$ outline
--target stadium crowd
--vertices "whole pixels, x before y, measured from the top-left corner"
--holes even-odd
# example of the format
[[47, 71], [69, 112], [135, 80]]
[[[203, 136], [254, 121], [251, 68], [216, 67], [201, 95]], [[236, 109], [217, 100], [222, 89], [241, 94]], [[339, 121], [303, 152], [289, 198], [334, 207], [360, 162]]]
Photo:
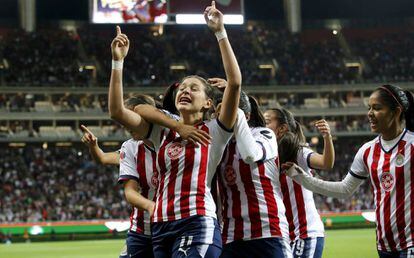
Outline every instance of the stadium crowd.
[[[101, 166], [92, 161], [87, 149], [83, 146], [63, 147], [50, 147], [45, 149], [37, 145], [29, 145], [24, 148], [0, 148], [0, 197], [0, 222], [20, 222], [25, 221], [30, 222], [51, 220], [56, 221], [96, 219], [127, 219], [129, 215], [129, 206], [126, 202], [123, 193], [123, 189], [117, 185], [118, 169], [114, 166]], [[321, 212], [372, 209], [372, 196], [368, 183], [363, 184], [350, 200], [330, 198], [315, 194], [316, 206]], [[336, 142], [336, 148], [337, 156], [334, 169], [330, 171], [320, 171], [314, 173], [325, 179], [336, 181], [342, 179], [346, 173], [354, 155], [359, 146], [356, 142], [361, 143], [360, 139], [352, 141], [347, 140]]]
[[[238, 27], [230, 27], [228, 31], [239, 59], [245, 85], [285, 84], [290, 85], [368, 82], [399, 81], [410, 81], [414, 79], [411, 72], [414, 66], [413, 52], [414, 38], [412, 33], [402, 31], [397, 34], [391, 32], [370, 37], [359, 38], [350, 32], [344, 34], [349, 40], [351, 54], [347, 53], [330, 30], [306, 30], [298, 34], [293, 34], [273, 24], [257, 24]], [[3, 85], [58, 86], [70, 86], [107, 85], [111, 61], [107, 57], [109, 52], [107, 39], [113, 35], [113, 27], [101, 27], [85, 26], [78, 29], [76, 33], [55, 29], [41, 29], [33, 34], [11, 29], [3, 35], [0, 44], [0, 81]], [[167, 85], [182, 77], [183, 70], [169, 69], [175, 65], [185, 66], [185, 74], [199, 74], [206, 77], [223, 76], [219, 63], [220, 58], [211, 36], [205, 28], [195, 27], [191, 28], [175, 26], [168, 26], [161, 32], [144, 27], [137, 29], [125, 28], [133, 43], [128, 60], [125, 65], [126, 72], [124, 80], [126, 86], [136, 86]], [[361, 78], [348, 70], [344, 60], [350, 56], [362, 60], [363, 70]], [[84, 69], [86, 63], [96, 67], [97, 73]], [[259, 64], [274, 66], [274, 75], [269, 67], [260, 70]], [[373, 29], [365, 29], [366, 35]]]

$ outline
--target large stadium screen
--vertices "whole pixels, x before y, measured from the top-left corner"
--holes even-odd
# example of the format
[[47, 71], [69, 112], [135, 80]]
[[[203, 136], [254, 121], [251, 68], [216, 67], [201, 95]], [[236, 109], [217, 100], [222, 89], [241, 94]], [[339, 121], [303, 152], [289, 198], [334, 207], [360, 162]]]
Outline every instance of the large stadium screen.
[[[205, 23], [204, 19], [202, 14], [206, 6], [208, 6], [211, 2], [211, 0], [193, 1], [195, 0], [169, 0], [169, 12], [172, 17], [175, 16], [176, 23], [183, 24], [198, 24]], [[224, 22], [227, 24], [243, 24], [244, 20], [243, 9], [243, 0], [216, 0], [216, 7], [224, 13]]]
[[[189, 0], [90, 0], [91, 14], [91, 23], [135, 23], [139, 24], [152, 23], [204, 24], [205, 22], [202, 14], [206, 6], [210, 4], [212, 0], [203, 0], [199, 1]], [[243, 0], [216, 0], [216, 7], [224, 13], [224, 22], [227, 24], [243, 24], [244, 20], [243, 9]]]
[[91, 0], [91, 22], [94, 23], [165, 23], [168, 21], [167, 0]]

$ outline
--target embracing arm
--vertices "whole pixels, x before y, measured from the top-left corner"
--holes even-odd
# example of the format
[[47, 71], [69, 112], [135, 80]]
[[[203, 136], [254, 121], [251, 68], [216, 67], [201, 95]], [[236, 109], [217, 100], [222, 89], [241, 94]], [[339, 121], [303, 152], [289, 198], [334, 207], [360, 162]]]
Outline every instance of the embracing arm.
[[221, 111], [219, 116], [219, 120], [227, 129], [233, 128], [237, 117], [237, 110], [239, 103], [241, 83], [242, 83], [242, 78], [238, 63], [226, 34], [223, 21], [223, 15], [215, 6], [215, 1], [212, 1], [211, 6], [207, 7], [204, 13], [204, 16], [208, 26], [216, 35], [218, 41], [224, 68], [226, 74], [227, 86], [224, 91]]
[[148, 211], [152, 216], [154, 209], [154, 207], [155, 203], [152, 201], [142, 196], [139, 191], [139, 185], [137, 181], [133, 180], [129, 180], [125, 183], [124, 188], [124, 190], [126, 199], [130, 204], [139, 209]]
[[167, 115], [163, 112], [156, 108], [150, 105], [146, 104], [144, 105], [139, 105], [134, 108], [134, 112], [140, 115], [143, 119], [149, 123], [159, 125], [170, 129], [177, 132], [184, 139], [194, 143], [198, 142], [204, 145], [208, 145], [211, 138], [209, 134], [192, 126], [183, 124]]
[[315, 125], [319, 131], [322, 135], [323, 136], [324, 144], [323, 154], [313, 153], [310, 157], [310, 165], [312, 168], [319, 169], [323, 169], [328, 170], [333, 168], [335, 159], [335, 152], [329, 125], [325, 120], [320, 120], [315, 123]]
[[[340, 182], [331, 182], [318, 179], [304, 172], [300, 167], [295, 164], [290, 164], [287, 166], [291, 166], [286, 172], [292, 179], [306, 188], [311, 191], [320, 194], [327, 196], [339, 198], [346, 198], [350, 197], [363, 182], [364, 182], [362, 178], [358, 178], [350, 173]], [[286, 167], [284, 164], [283, 166], [285, 169]]]
[[122, 80], [123, 70], [123, 62], [128, 52], [130, 43], [126, 35], [121, 33], [121, 29], [117, 25], [117, 35], [111, 44], [112, 57], [113, 61], [108, 95], [109, 101], [108, 105], [110, 117], [124, 126], [129, 130], [133, 131], [144, 138], [148, 134], [149, 124], [137, 114], [131, 110], [127, 109], [124, 105]]

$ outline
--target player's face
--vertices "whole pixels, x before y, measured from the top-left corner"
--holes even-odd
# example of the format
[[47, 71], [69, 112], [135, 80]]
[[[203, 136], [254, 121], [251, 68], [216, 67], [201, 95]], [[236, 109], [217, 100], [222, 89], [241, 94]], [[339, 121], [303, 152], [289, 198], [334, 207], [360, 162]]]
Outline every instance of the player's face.
[[212, 103], [211, 99], [207, 97], [204, 86], [201, 81], [196, 78], [186, 78], [180, 85], [177, 92], [175, 102], [177, 109], [181, 113], [185, 112], [188, 113], [193, 113], [200, 112], [205, 109], [207, 110], [211, 107]]
[[395, 123], [397, 118], [392, 110], [382, 102], [379, 96], [378, 92], [374, 92], [370, 95], [368, 106], [369, 110], [368, 111], [368, 117], [371, 129], [371, 131], [379, 134], [383, 134], [388, 132], [392, 128], [392, 124]]
[[266, 127], [270, 129], [274, 132], [278, 139], [280, 139], [288, 130], [288, 128], [286, 124], [281, 124], [279, 119], [278, 116], [277, 112], [276, 112], [272, 110], [269, 110], [264, 113], [264, 115], [266, 126]]

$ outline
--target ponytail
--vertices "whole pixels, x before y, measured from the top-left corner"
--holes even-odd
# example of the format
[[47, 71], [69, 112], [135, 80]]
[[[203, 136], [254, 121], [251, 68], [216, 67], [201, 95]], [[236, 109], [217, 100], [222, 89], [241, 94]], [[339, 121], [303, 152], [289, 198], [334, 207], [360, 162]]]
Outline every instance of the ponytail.
[[409, 91], [404, 91], [405, 95], [406, 94], [408, 102], [408, 107], [406, 111], [404, 112], [404, 116], [406, 124], [406, 128], [411, 131], [414, 131], [414, 98], [413, 94]]
[[305, 144], [306, 142], [306, 138], [303, 132], [303, 130], [301, 124], [297, 121], [295, 119], [295, 125], [296, 127], [294, 132], [297, 136], [301, 144]]
[[166, 89], [162, 103], [162, 108], [167, 111], [173, 114], [179, 115], [179, 113], [175, 105], [175, 99], [177, 91], [177, 89], [179, 85], [179, 83], [173, 83]]
[[292, 162], [297, 163], [297, 158], [298, 152], [301, 146], [301, 143], [299, 138], [295, 133], [291, 132], [286, 132], [278, 141], [279, 163], [281, 165], [287, 162]]
[[248, 123], [250, 127], [265, 127], [266, 125], [265, 121], [264, 116], [260, 109], [257, 101], [254, 97], [250, 96], [248, 96], [251, 108], [250, 117]]

